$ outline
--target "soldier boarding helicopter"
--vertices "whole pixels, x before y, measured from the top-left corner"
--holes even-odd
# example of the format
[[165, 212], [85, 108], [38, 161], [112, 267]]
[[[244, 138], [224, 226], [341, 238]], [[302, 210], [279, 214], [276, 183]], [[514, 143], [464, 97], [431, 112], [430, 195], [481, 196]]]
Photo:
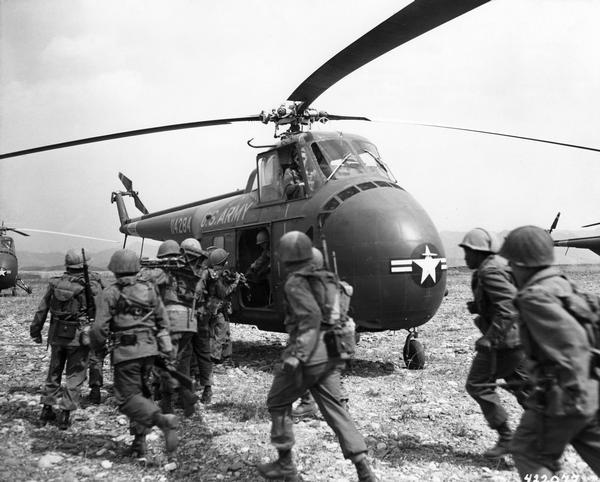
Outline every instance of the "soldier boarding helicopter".
[[[338, 132], [310, 131], [311, 124], [331, 120], [370, 120], [359, 116], [331, 115], [310, 107], [320, 95], [341, 79], [384, 53], [484, 4], [489, 0], [416, 0], [371, 30], [325, 63], [296, 88], [282, 107], [257, 115], [186, 123], [122, 132], [34, 148], [0, 155], [0, 159], [90, 143], [167, 131], [252, 121], [275, 124], [276, 143], [266, 147], [256, 157], [256, 169], [250, 174], [245, 189], [160, 211], [147, 213], [129, 179], [120, 175], [126, 191], [115, 191], [111, 197], [118, 210], [121, 232], [126, 235], [159, 240], [196, 238], [205, 246], [222, 247], [230, 253], [229, 263], [238, 271], [245, 272], [260, 253], [256, 241], [260, 233], [268, 233], [272, 264], [268, 278], [269, 292], [264, 296], [252, 290], [242, 291], [234, 302], [232, 321], [253, 324], [264, 330], [283, 331], [283, 300], [281, 290], [285, 274], [275, 255], [279, 238], [290, 230], [306, 232], [323, 252], [328, 265], [353, 286], [352, 313], [359, 331], [409, 330], [404, 352], [409, 367], [423, 367], [423, 349], [415, 338], [415, 330], [434, 316], [446, 292], [447, 263], [440, 237], [428, 214], [410, 194], [398, 184], [374, 144], [362, 136]], [[130, 218], [123, 202], [130, 195], [144, 215]], [[521, 138], [513, 135], [477, 130], [481, 133]], [[467, 130], [458, 127], [433, 125], [441, 128]], [[535, 141], [562, 144], [540, 139], [526, 138]]]

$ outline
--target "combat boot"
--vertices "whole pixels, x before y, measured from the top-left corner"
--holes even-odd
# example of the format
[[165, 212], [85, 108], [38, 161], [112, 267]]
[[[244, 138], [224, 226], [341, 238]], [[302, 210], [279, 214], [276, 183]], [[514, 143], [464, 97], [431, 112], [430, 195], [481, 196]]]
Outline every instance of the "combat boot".
[[509, 450], [510, 443], [512, 439], [512, 432], [507, 423], [505, 422], [496, 429], [499, 434], [499, 438], [495, 446], [487, 450], [482, 455], [487, 458], [499, 458], [510, 453]]
[[60, 430], [66, 430], [71, 426], [70, 415], [70, 411], [66, 410], [61, 410], [58, 415], [57, 418], [57, 425]]
[[136, 458], [140, 458], [145, 456], [147, 451], [146, 435], [135, 435], [132, 443], [129, 448], [128, 452], [130, 456]]
[[374, 473], [373, 473], [369, 463], [366, 456], [359, 461], [354, 464], [356, 468], [359, 482], [378, 482], [378, 480]]
[[201, 396], [200, 402], [203, 404], [210, 404], [212, 400], [212, 394], [213, 396], [212, 387], [208, 385], [204, 387], [203, 392]]
[[292, 417], [300, 418], [305, 417], [311, 417], [317, 414], [317, 406], [314, 400], [311, 398], [307, 400], [302, 399], [300, 403], [297, 407], [293, 409], [291, 413]]
[[48, 422], [52, 422], [56, 420], [56, 414], [53, 409], [51, 405], [43, 405], [42, 411], [40, 415], [40, 423], [45, 426]]
[[167, 452], [173, 452], [177, 449], [178, 443], [177, 433], [176, 430], [178, 425], [178, 421], [176, 416], [172, 414], [163, 414], [159, 412], [155, 416], [154, 421], [155, 425], [159, 427], [163, 433], [165, 440], [166, 448]]
[[101, 402], [101, 398], [100, 387], [95, 386], [93, 387], [92, 387], [89, 394], [88, 399], [91, 404], [99, 405]]
[[296, 466], [292, 459], [291, 450], [280, 450], [278, 460], [264, 464], [259, 464], [257, 468], [260, 474], [266, 479], [271, 480], [275, 479], [287, 482], [296, 482], [300, 480], [298, 475]]

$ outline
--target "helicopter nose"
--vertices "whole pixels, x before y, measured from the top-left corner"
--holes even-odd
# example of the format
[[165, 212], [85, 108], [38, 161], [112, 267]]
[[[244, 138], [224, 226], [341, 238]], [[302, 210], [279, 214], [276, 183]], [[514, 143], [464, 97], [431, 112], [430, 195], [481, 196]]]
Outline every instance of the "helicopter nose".
[[[436, 312], [445, 294], [447, 264], [440, 237], [428, 214], [409, 193], [395, 184], [387, 183], [372, 183], [376, 188], [364, 183], [368, 190], [358, 190], [362, 185], [356, 186], [353, 196], [336, 195], [338, 205], [327, 215], [324, 227], [329, 253], [334, 254], [340, 277], [354, 285], [353, 316], [358, 324], [371, 329], [406, 329], [418, 326], [431, 319]], [[326, 203], [325, 207], [337, 204]]]

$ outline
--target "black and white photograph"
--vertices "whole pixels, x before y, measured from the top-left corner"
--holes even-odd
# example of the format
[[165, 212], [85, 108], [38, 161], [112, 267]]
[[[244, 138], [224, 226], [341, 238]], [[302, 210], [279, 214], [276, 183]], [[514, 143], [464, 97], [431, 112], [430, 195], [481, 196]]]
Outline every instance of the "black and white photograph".
[[47, 481], [464, 481], [600, 481], [600, 201], [600, 134], [599, 2], [592, 0], [304, 0], [221, 0], [0, 0], [0, 327], [0, 480]]

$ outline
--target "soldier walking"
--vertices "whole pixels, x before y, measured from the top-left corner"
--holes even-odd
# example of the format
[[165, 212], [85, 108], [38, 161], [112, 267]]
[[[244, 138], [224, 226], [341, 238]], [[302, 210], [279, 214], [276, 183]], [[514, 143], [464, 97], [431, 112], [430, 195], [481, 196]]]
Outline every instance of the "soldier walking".
[[108, 268], [115, 274], [116, 281], [103, 291], [98, 298], [96, 318], [90, 334], [93, 348], [97, 349], [103, 346], [108, 339], [112, 340], [113, 347], [111, 355], [114, 372], [114, 390], [117, 403], [121, 412], [129, 417], [134, 440], [130, 450], [132, 455], [143, 456], [146, 451], [146, 435], [154, 424], [158, 426], [164, 434], [167, 452], [172, 453], [177, 449], [177, 418], [171, 414], [163, 414], [151, 399], [150, 380], [156, 356], [160, 355], [169, 358], [173, 356], [173, 349], [168, 330], [168, 315], [154, 285], [150, 282], [137, 277], [140, 267], [138, 257], [134, 251], [123, 249], [115, 252], [111, 257]]
[[260, 474], [267, 479], [299, 480], [296, 466], [292, 459], [292, 449], [295, 442], [291, 414], [293, 402], [306, 391], [310, 389], [327, 423], [337, 435], [343, 454], [355, 464], [360, 481], [368, 482], [377, 480], [372, 471], [366, 458], [367, 448], [364, 440], [340, 401], [340, 382], [339, 371], [334, 370], [341, 360], [329, 358], [321, 329], [325, 304], [331, 301], [326, 299], [325, 289], [314, 292], [308, 278], [315, 272], [311, 260], [313, 256], [311, 239], [303, 233], [294, 230], [282, 236], [279, 246], [279, 256], [289, 274], [284, 287], [286, 306], [285, 328], [289, 335], [288, 344], [282, 355], [283, 364], [275, 371], [273, 382], [267, 398], [267, 405], [272, 419], [271, 442], [278, 451], [278, 460], [257, 466]]
[[511, 272], [505, 261], [496, 254], [500, 246], [494, 235], [480, 227], [467, 232], [459, 246], [463, 248], [467, 267], [473, 271], [471, 284], [474, 300], [467, 303], [468, 312], [477, 315], [474, 322], [483, 335], [475, 342], [476, 353], [467, 378], [466, 389], [470, 396], [479, 404], [489, 426], [498, 432], [499, 438], [495, 446], [485, 451], [483, 455], [489, 458], [498, 458], [508, 453], [512, 434], [508, 421], [508, 415], [502, 404], [494, 386], [497, 379], [504, 379], [511, 386], [510, 390], [522, 406], [527, 397], [525, 386], [527, 376], [523, 366], [525, 355], [521, 345], [518, 327], [518, 314], [513, 304], [516, 288]]
[[588, 334], [578, 319], [591, 316], [591, 309], [586, 299], [578, 293], [572, 282], [552, 265], [554, 261], [553, 241], [548, 232], [535, 226], [522, 226], [511, 231], [500, 251], [501, 255], [508, 259], [515, 276], [518, 292], [515, 303], [520, 315], [520, 326], [524, 349], [529, 360], [528, 369], [534, 388], [511, 444], [511, 452], [522, 480], [554, 480], [560, 468], [559, 460], [568, 444], [572, 444], [574, 448], [595, 473], [600, 476], [600, 428], [598, 416], [599, 383], [594, 373], [592, 348]]
[[[30, 334], [34, 342], [41, 344], [43, 339], [41, 334], [48, 312], [52, 313], [47, 341], [51, 347], [51, 359], [44, 391], [41, 401], [43, 405], [40, 419], [43, 424], [56, 420], [59, 428], [65, 431], [70, 425], [70, 413], [79, 407], [80, 391], [85, 381], [90, 349], [87, 334], [89, 327], [87, 315], [95, 307], [88, 307], [86, 301], [86, 288], [83, 256], [70, 249], [65, 256], [65, 271], [63, 275], [51, 279], [30, 327]], [[89, 298], [93, 304], [92, 297], [102, 290], [102, 283], [97, 273], [89, 273], [91, 296]], [[61, 386], [63, 370], [66, 375], [66, 387]], [[57, 415], [53, 409], [53, 405], [58, 405], [60, 411]]]

